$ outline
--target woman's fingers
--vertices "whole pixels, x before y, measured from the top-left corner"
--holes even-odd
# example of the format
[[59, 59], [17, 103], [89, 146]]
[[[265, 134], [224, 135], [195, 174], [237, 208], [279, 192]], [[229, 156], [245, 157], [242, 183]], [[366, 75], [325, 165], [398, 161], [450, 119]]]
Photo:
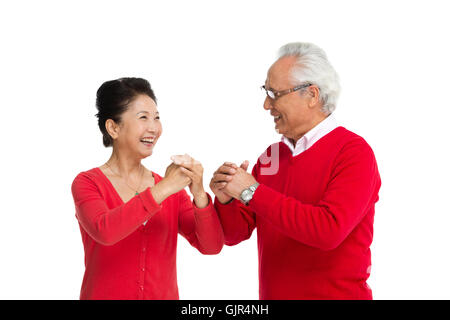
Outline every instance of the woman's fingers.
[[184, 154], [186, 155], [176, 155], [171, 157], [171, 159], [175, 164], [183, 167], [188, 169], [192, 171], [198, 172], [202, 171], [203, 168], [200, 162], [189, 156], [190, 155]]
[[194, 180], [194, 173], [191, 171], [181, 166], [180, 165], [180, 170], [192, 180], [193, 178]]
[[188, 164], [190, 161], [191, 160], [184, 155], [174, 155], [169, 158], [177, 165], [186, 164]]
[[193, 163], [187, 162], [173, 162], [177, 165], [181, 167], [183, 167], [192, 171], [195, 169], [193, 168], [195, 168]]
[[187, 154], [183, 154], [185, 155], [175, 155], [171, 156], [171, 160], [175, 162], [177, 164], [183, 163], [188, 164], [195, 164], [199, 163], [199, 162]]

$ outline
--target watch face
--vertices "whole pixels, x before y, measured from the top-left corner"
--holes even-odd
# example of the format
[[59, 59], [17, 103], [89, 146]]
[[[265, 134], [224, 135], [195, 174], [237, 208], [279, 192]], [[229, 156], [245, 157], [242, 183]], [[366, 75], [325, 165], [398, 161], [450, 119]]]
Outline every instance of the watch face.
[[243, 201], [249, 201], [252, 197], [252, 192], [249, 190], [244, 190], [242, 193], [241, 197]]

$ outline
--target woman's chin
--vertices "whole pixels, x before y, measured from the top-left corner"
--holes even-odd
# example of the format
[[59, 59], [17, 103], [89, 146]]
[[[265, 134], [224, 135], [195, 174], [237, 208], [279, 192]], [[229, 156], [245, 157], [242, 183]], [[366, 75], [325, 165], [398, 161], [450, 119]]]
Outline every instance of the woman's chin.
[[140, 148], [139, 153], [143, 159], [144, 158], [151, 156], [153, 153], [153, 145], [152, 147]]
[[144, 159], [145, 158], [151, 156], [153, 154], [153, 150], [149, 150], [145, 152], [143, 152], [141, 153]]

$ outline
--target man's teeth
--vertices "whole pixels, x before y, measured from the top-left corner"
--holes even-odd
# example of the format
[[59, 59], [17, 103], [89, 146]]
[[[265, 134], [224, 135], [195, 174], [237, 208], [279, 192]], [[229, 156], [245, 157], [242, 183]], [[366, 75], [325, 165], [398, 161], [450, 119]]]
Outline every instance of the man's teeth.
[[277, 120], [281, 118], [281, 114], [280, 116], [274, 116], [274, 119]]

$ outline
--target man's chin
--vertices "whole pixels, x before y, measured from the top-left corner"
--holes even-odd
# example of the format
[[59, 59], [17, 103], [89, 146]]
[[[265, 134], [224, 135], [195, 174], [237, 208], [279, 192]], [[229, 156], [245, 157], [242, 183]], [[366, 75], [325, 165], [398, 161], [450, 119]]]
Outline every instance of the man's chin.
[[282, 128], [276, 127], [275, 126], [275, 131], [279, 134], [284, 135], [285, 133], [285, 132]]

